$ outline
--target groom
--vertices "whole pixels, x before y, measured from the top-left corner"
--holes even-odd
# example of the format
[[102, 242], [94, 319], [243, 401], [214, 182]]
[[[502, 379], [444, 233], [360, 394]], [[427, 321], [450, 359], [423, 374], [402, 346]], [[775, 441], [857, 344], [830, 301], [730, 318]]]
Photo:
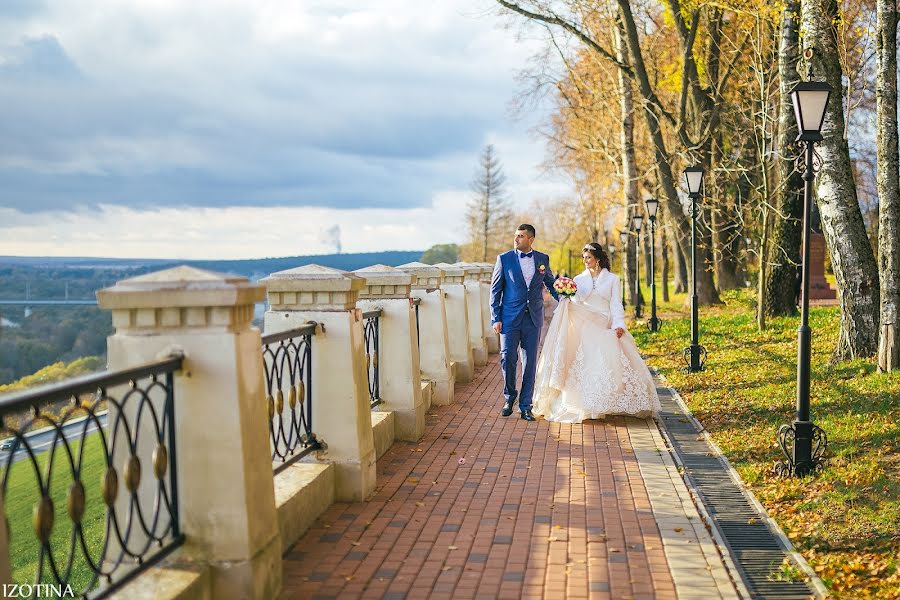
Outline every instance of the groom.
[[558, 293], [552, 288], [554, 279], [550, 269], [548, 256], [531, 248], [536, 234], [533, 225], [523, 224], [518, 227], [515, 236], [514, 249], [498, 256], [493, 272], [491, 291], [491, 318], [494, 331], [500, 334], [500, 348], [501, 368], [505, 378], [504, 395], [505, 403], [500, 415], [511, 416], [517, 398], [516, 383], [517, 366], [520, 345], [525, 351], [521, 392], [518, 396], [521, 418], [527, 421], [535, 421], [531, 408], [539, 340], [543, 322], [543, 303], [542, 288], [546, 286], [554, 298], [558, 300]]

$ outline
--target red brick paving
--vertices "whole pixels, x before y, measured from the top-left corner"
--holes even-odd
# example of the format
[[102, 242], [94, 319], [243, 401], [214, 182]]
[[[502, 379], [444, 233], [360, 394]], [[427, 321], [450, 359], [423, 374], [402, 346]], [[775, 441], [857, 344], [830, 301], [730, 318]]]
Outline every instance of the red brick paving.
[[427, 432], [419, 443], [396, 442], [378, 463], [378, 487], [366, 503], [336, 503], [322, 515], [302, 539], [284, 556], [284, 597], [298, 599], [353, 598], [394, 599], [535, 598], [675, 599], [676, 595], [658, 530], [622, 417], [578, 425], [522, 421], [517, 415], [500, 417], [502, 381], [496, 355], [471, 384], [457, 385], [455, 405], [434, 407], [427, 417]]

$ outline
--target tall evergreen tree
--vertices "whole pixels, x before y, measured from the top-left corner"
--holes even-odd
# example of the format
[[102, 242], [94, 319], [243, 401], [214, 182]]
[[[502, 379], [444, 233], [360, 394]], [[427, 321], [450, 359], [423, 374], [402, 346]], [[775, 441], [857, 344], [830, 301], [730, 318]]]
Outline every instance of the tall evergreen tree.
[[494, 258], [504, 246], [504, 239], [510, 235], [510, 223], [513, 217], [505, 191], [506, 177], [492, 144], [487, 144], [481, 154], [475, 176], [471, 184], [473, 195], [468, 205], [467, 219], [468, 223], [469, 243], [466, 254], [467, 259], [484, 262], [492, 262]]

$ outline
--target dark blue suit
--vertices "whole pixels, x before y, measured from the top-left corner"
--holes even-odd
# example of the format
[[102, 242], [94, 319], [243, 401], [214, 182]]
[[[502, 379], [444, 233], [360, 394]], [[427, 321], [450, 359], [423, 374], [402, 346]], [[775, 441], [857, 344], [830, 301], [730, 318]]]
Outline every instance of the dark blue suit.
[[[530, 285], [526, 284], [516, 249], [498, 256], [493, 272], [491, 292], [491, 324], [502, 323], [500, 338], [500, 352], [501, 366], [505, 379], [504, 396], [507, 401], [514, 401], [518, 398], [520, 411], [531, 410], [539, 340], [543, 324], [543, 289], [545, 285], [555, 299], [559, 297], [552, 285], [554, 280], [547, 255], [533, 250], [535, 272]], [[519, 346], [525, 350], [521, 395], [516, 392], [516, 377]]]

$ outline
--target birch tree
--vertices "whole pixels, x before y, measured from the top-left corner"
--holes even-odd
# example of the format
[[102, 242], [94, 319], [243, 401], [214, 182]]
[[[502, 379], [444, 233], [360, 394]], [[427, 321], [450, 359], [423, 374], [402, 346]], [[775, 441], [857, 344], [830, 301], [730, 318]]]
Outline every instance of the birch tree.
[[836, 279], [841, 308], [841, 321], [838, 341], [833, 356], [834, 360], [872, 356], [877, 352], [879, 324], [879, 291], [878, 270], [859, 206], [847, 140], [845, 136], [844, 100], [845, 94], [837, 28], [841, 18], [836, 0], [804, 0], [801, 10], [801, 29], [804, 33], [803, 41], [804, 51], [810, 54], [810, 80], [828, 82], [834, 91], [829, 101], [822, 130], [823, 141], [816, 146], [822, 163], [815, 179], [817, 204]]
[[878, 257], [881, 289], [880, 308], [881, 325], [878, 352], [878, 366], [880, 371], [890, 371], [900, 368], [900, 340], [898, 336], [898, 316], [900, 312], [900, 183], [898, 179], [898, 134], [897, 105], [898, 100], [897, 83], [897, 0], [877, 0], [876, 52], [877, 174], [877, 191], [879, 199]]

